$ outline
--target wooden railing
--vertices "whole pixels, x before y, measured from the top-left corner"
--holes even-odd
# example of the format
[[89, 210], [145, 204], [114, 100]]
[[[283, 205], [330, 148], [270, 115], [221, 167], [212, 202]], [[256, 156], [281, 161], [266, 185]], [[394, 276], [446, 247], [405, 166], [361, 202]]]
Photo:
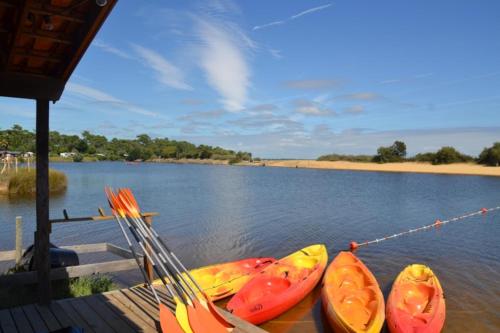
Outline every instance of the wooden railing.
[[[111, 261], [50, 269], [50, 280], [57, 280], [84, 276], [93, 274], [114, 272], [130, 270], [138, 267], [131, 251], [109, 243], [97, 243], [95, 244], [85, 244], [69, 246], [62, 246], [59, 248], [74, 250], [77, 254], [88, 253], [108, 252], [124, 259]], [[31, 271], [12, 274], [0, 275], [0, 286], [29, 284], [37, 282], [37, 271]], [[15, 261], [17, 266], [21, 258], [22, 248], [22, 219], [18, 217], [16, 220], [16, 250], [6, 251], [0, 251], [0, 262], [5, 261]], [[114, 220], [115, 216], [106, 215], [102, 209], [99, 209], [99, 216], [93, 216], [70, 218], [66, 210], [63, 211], [64, 218], [60, 219], [54, 219], [50, 220], [50, 225], [57, 223], [91, 222], [108, 221]], [[152, 266], [146, 256], [141, 256], [147, 275], [150, 280], [154, 278]], [[147, 225], [151, 226], [154, 216], [160, 215], [156, 212], [142, 213], [142, 215]]]

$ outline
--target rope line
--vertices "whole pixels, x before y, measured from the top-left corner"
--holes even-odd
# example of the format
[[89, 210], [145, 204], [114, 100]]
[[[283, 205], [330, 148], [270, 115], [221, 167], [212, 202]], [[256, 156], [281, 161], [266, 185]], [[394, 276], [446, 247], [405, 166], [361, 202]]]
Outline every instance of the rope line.
[[437, 219], [434, 223], [417, 228], [405, 231], [388, 236], [382, 238], [378, 238], [370, 241], [366, 241], [361, 243], [354, 242], [353, 240], [350, 244], [351, 251], [361, 246], [365, 246], [370, 244], [377, 243], [390, 239], [396, 238], [404, 235], [432, 228], [441, 226], [449, 223], [459, 221], [471, 217], [479, 215], [483, 215], [489, 212], [493, 211], [500, 210], [500, 206], [490, 208], [482, 208], [478, 211], [473, 212], [471, 213], [456, 217], [446, 220], [440, 221], [442, 220]]

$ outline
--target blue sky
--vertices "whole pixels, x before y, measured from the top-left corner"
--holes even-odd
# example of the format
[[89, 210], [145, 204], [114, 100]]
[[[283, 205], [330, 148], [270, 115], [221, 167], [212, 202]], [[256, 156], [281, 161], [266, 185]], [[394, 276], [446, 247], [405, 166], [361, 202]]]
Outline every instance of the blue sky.
[[[406, 141], [410, 153], [436, 150], [443, 145], [453, 145], [466, 153], [477, 155], [482, 148], [500, 140], [500, 2], [496, 1], [290, 1], [132, 1], [120, 0], [68, 83], [62, 98], [52, 108], [51, 129], [67, 133], [79, 133], [86, 130], [112, 137], [131, 138], [141, 133], [253, 152], [255, 156], [282, 158], [313, 158], [326, 153], [374, 153], [379, 145], [389, 145], [395, 140]], [[18, 123], [30, 129], [35, 127], [34, 101], [0, 98], [0, 129]]]

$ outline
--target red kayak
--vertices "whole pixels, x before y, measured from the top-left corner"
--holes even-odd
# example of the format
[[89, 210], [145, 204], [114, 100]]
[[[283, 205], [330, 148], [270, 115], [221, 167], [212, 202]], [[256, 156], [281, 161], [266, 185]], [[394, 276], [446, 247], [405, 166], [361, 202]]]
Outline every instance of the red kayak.
[[253, 324], [260, 324], [276, 317], [288, 310], [302, 300], [306, 295], [310, 293], [320, 280], [326, 267], [328, 256], [325, 245], [312, 245], [281, 259], [265, 268], [262, 272], [258, 274], [239, 291], [233, 297], [227, 305], [227, 309], [235, 315]]
[[399, 274], [394, 283], [390, 294], [387, 301], [386, 313], [387, 323], [390, 332], [395, 333], [439, 333], [444, 325], [445, 317], [445, 302], [442, 288], [439, 281], [430, 268], [424, 265], [416, 264], [408, 266]]

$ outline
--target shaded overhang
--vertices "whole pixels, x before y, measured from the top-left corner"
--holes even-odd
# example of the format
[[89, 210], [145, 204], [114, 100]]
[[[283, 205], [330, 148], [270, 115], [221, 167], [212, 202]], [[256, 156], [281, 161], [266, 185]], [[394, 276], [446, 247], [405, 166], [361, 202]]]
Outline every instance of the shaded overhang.
[[118, 0], [0, 0], [0, 96], [58, 101], [61, 96], [66, 83], [103, 23]]

